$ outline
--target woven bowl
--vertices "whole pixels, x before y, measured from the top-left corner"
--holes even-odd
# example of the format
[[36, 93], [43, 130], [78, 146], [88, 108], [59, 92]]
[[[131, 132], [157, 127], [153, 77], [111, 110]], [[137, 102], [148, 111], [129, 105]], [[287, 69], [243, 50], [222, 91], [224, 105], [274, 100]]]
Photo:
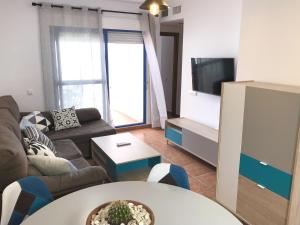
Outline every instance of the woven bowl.
[[[105, 203], [99, 206], [93, 210], [91, 212], [88, 216], [86, 221], [86, 225], [91, 225], [92, 217], [92, 216], [96, 214], [102, 209], [109, 205], [109, 204], [113, 202], [108, 202], [106, 203]], [[151, 224], [149, 225], [154, 225], [155, 219], [154, 215], [152, 211], [149, 207], [142, 203], [135, 201], [129, 200], [125, 200], [129, 203], [133, 203], [135, 205], [142, 205], [145, 210], [146, 208], [146, 211], [150, 214]]]

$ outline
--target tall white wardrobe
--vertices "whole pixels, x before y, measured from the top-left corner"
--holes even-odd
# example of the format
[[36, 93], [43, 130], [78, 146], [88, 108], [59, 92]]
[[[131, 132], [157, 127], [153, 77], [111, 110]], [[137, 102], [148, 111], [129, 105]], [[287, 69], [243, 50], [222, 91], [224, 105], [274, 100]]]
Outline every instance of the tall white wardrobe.
[[300, 105], [300, 87], [256, 82], [233, 82], [223, 84], [221, 110], [217, 175], [217, 201], [250, 225], [300, 225], [300, 170], [299, 137]]

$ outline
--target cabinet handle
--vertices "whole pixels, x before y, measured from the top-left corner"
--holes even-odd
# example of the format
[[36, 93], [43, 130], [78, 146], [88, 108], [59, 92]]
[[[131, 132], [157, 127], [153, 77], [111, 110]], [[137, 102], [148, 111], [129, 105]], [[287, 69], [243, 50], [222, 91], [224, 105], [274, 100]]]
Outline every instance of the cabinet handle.
[[258, 162], [262, 165], [267, 166], [269, 164], [267, 163], [262, 161]]
[[259, 188], [264, 190], [265, 188], [263, 185], [257, 184], [257, 188], [258, 186]]

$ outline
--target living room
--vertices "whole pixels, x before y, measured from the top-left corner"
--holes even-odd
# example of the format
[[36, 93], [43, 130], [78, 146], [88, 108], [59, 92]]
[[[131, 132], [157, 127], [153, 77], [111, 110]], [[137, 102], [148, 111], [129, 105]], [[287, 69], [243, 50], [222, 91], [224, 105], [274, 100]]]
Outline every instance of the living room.
[[299, 156], [300, 80], [297, 54], [300, 50], [300, 4], [296, 1], [262, 0], [168, 0], [164, 1], [154, 0], [58, 0], [32, 1], [5, 0], [1, 2], [0, 13], [1, 40], [0, 45], [0, 161], [1, 225], [14, 224], [76, 224], [131, 225], [201, 224], [298, 225], [300, 220], [299, 205]]

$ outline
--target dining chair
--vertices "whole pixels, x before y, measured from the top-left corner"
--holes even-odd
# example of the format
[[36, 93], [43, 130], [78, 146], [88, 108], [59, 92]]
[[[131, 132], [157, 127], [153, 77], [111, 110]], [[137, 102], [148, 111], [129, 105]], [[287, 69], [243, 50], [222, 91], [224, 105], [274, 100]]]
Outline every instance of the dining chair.
[[180, 166], [172, 164], [166, 163], [162, 163], [155, 165], [152, 169], [147, 180], [149, 182], [154, 182], [168, 184], [184, 188], [189, 190], [190, 188], [188, 177], [188, 176], [185, 170]]
[[2, 199], [2, 206], [1, 225], [17, 225], [21, 224], [23, 220], [34, 213], [41, 208], [53, 201], [53, 198], [47, 187], [39, 178], [32, 176], [18, 180], [14, 182], [6, 187], [3, 192]]

